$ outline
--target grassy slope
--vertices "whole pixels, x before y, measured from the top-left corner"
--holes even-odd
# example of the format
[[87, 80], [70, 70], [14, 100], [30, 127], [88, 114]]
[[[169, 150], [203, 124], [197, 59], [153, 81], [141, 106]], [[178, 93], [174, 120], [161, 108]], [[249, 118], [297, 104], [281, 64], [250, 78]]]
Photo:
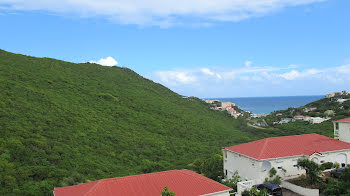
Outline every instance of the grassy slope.
[[245, 128], [241, 123], [222, 113], [209, 110], [203, 102], [195, 98], [185, 99], [161, 85], [141, 77], [129, 69], [116, 67], [105, 67], [94, 64], [75, 64], [47, 58], [36, 58], [10, 53], [0, 50], [0, 188], [0, 195], [51, 195], [54, 186], [63, 186], [91, 180], [185, 167], [196, 158], [218, 152], [222, 146], [231, 145], [257, 139], [256, 129], [247, 128], [248, 132], [240, 131], [237, 127]]

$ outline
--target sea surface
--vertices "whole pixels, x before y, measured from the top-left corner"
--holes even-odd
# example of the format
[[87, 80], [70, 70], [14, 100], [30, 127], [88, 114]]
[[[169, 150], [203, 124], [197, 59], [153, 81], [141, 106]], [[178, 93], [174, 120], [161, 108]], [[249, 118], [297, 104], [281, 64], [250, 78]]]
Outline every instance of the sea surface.
[[256, 97], [234, 98], [209, 98], [211, 99], [215, 99], [219, 100], [223, 102], [225, 101], [229, 101], [234, 103], [240, 108], [246, 111], [248, 111], [257, 114], [267, 114], [274, 111], [287, 109], [291, 107], [298, 107], [303, 106], [311, 102], [316, 101], [325, 97], [324, 95], [315, 95], [313, 96], [292, 96], [270, 97]]

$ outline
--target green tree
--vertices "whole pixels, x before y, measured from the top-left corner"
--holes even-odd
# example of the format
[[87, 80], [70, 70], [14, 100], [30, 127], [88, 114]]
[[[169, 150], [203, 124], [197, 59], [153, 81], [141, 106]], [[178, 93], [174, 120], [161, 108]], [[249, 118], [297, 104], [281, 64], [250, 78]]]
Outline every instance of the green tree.
[[269, 171], [269, 178], [265, 178], [265, 182], [269, 182], [275, 184], [281, 184], [281, 178], [278, 174], [277, 176], [277, 171], [273, 166]]
[[339, 180], [331, 179], [333, 178], [328, 179], [328, 183], [326, 187], [323, 191], [323, 195], [332, 196], [346, 195], [350, 195], [350, 169], [345, 169], [340, 176]]
[[320, 182], [322, 180], [320, 176], [322, 172], [322, 169], [320, 165], [310, 160], [305, 158], [306, 159], [299, 159], [297, 163], [297, 167], [300, 168], [305, 169], [306, 171], [306, 178], [309, 184], [316, 184]]
[[226, 180], [222, 183], [225, 185], [233, 189], [232, 192], [237, 192], [237, 183], [241, 181], [240, 176], [239, 176], [237, 171], [235, 171], [233, 177], [229, 179], [224, 179]]
[[175, 193], [170, 191], [167, 186], [165, 186], [162, 191], [161, 194], [161, 196], [175, 196], [176, 194]]
[[221, 182], [223, 175], [224, 177], [223, 168], [223, 158], [221, 155], [217, 154], [213, 154], [210, 158], [204, 160], [201, 167], [201, 173], [202, 173], [207, 177], [216, 181]]

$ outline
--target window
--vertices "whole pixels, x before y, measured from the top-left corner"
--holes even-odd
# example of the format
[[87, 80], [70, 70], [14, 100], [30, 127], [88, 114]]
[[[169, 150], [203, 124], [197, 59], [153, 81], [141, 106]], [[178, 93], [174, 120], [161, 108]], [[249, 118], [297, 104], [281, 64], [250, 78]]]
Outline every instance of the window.
[[293, 167], [297, 167], [297, 160], [292, 160]]
[[326, 161], [322, 160], [320, 162], [321, 164], [325, 162]]
[[335, 123], [336, 129], [337, 131], [339, 128], [339, 123]]
[[228, 173], [226, 169], [225, 172], [226, 177]]
[[277, 169], [280, 169], [280, 171], [283, 167], [283, 161], [277, 161], [277, 165], [276, 163]]

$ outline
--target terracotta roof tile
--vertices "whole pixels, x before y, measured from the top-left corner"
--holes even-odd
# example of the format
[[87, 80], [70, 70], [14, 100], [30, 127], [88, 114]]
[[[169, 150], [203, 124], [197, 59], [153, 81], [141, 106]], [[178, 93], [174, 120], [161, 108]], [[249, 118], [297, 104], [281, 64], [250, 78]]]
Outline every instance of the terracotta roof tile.
[[162, 190], [166, 185], [172, 191], [176, 193], [176, 196], [195, 196], [230, 190], [232, 189], [192, 171], [186, 170], [171, 170], [168, 171], [146, 174], [105, 179], [83, 184], [67, 187], [55, 188], [54, 191], [55, 196], [110, 196], [114, 195], [123, 196], [160, 196]]
[[307, 134], [303, 135], [298, 135], [268, 138], [242, 144], [223, 148], [231, 151], [257, 159], [268, 159], [273, 158], [293, 156], [304, 155], [310, 155], [316, 152], [321, 153], [331, 151], [341, 150], [346, 149], [350, 149], [350, 143], [348, 143], [341, 141], [317, 134]]
[[334, 121], [335, 122], [350, 122], [350, 117], [348, 118], [342, 119]]

